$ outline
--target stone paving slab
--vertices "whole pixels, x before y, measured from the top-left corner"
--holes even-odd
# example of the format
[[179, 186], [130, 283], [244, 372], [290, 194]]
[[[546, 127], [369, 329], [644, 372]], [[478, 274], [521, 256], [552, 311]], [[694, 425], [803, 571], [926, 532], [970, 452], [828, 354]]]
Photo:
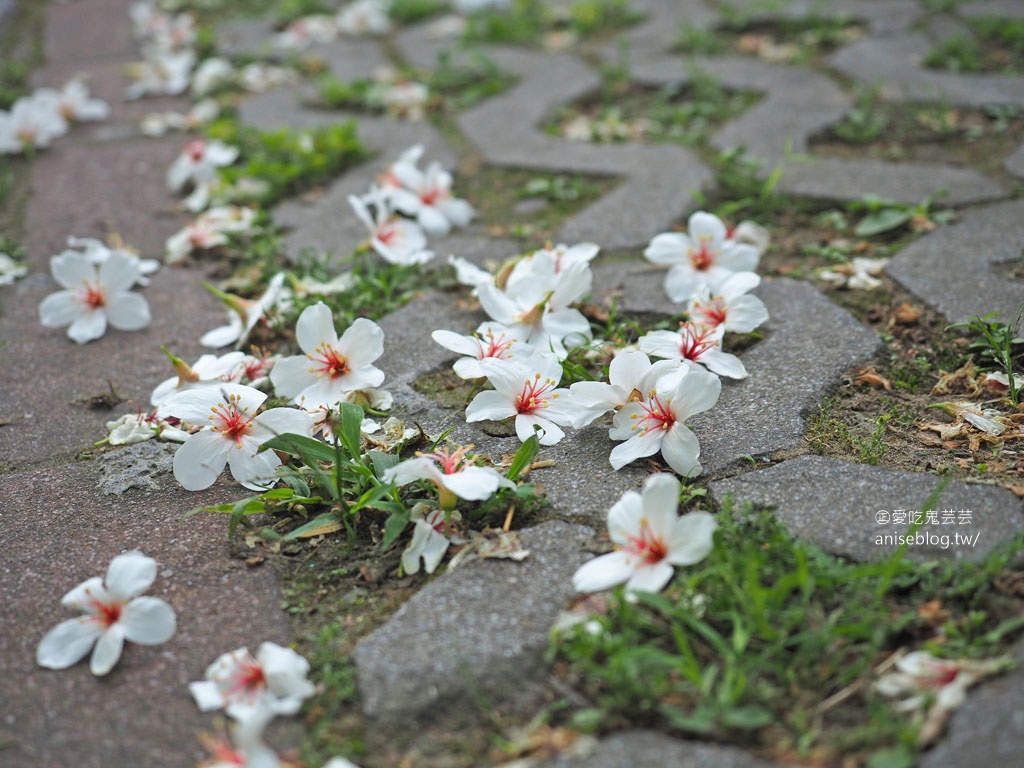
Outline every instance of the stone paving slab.
[[1020, 264], [1024, 239], [1024, 201], [1009, 201], [966, 211], [957, 222], [924, 236], [896, 254], [887, 268], [887, 272], [909, 290], [952, 322], [958, 322], [976, 315], [983, 316], [992, 312], [1000, 312], [1002, 322], [1011, 322], [1024, 298], [1024, 280], [1011, 278], [1010, 270]]
[[[204, 752], [194, 734], [213, 727], [213, 717], [199, 712], [186, 688], [219, 654], [245, 645], [254, 650], [264, 639], [287, 644], [290, 634], [273, 573], [269, 568], [251, 569], [229, 556], [225, 519], [205, 515], [183, 521], [183, 513], [196, 506], [227, 501], [238, 497], [238, 487], [223, 481], [203, 493], [192, 494], [179, 490], [131, 492], [114, 500], [97, 492], [98, 467], [94, 461], [4, 476], [0, 488], [0, 525], [5, 552], [0, 568], [0, 601], [4, 606], [0, 636], [0, 698], [5, 704], [0, 722], [0, 742], [11, 744], [0, 753], [2, 764], [54, 768], [107, 768], [111, 766], [152, 765], [167, 768], [192, 768]], [[45, 631], [75, 614], [60, 606], [60, 597], [87, 578], [104, 574], [114, 555], [136, 548], [159, 561], [159, 576], [148, 594], [166, 599], [177, 612], [178, 628], [174, 637], [164, 645], [147, 647], [127, 643], [119, 665], [105, 678], [95, 679], [84, 662], [64, 671], [45, 670], [35, 665], [35, 650]]]
[[1021, 105], [1024, 101], [1024, 77], [1012, 75], [959, 73], [952, 73], [925, 69], [918, 63], [934, 48], [935, 42], [923, 33], [912, 32], [884, 37], [863, 39], [840, 49], [830, 57], [829, 64], [843, 74], [868, 87], [881, 82], [881, 94], [884, 98], [939, 102], [948, 106], [982, 106], [992, 104]]
[[363, 711], [373, 720], [387, 725], [395, 738], [410, 738], [409, 724], [443, 720], [447, 728], [488, 717], [491, 707], [504, 712], [511, 706], [520, 714], [529, 713], [548, 694], [543, 683], [548, 669], [542, 662], [552, 624], [573, 593], [571, 574], [590, 557], [579, 548], [593, 530], [556, 521], [519, 532], [523, 547], [531, 553], [522, 563], [505, 560], [476, 560], [432, 580], [398, 610], [388, 622], [362, 640], [354, 652]]
[[[803, 456], [766, 468], [710, 483], [711, 493], [719, 503], [727, 495], [738, 501], [749, 501], [757, 505], [775, 507], [775, 514], [796, 537], [806, 539], [834, 554], [861, 560], [879, 559], [898, 548], [892, 539], [877, 544], [878, 535], [905, 535], [910, 525], [893, 523], [892, 516], [897, 510], [927, 512], [925, 505], [942, 480], [937, 476], [846, 462], [823, 456]], [[929, 508], [940, 512], [938, 524], [928, 523], [919, 528], [928, 541], [908, 547], [907, 556], [916, 560], [952, 559], [981, 560], [994, 548], [1024, 531], [1024, 502], [1005, 489], [953, 480]], [[956, 523], [943, 524], [942, 510], [955, 510]], [[955, 539], [954, 535], [979, 537], [969, 545]], [[970, 524], [961, 523], [961, 510], [970, 510]]]
[[537, 768], [663, 768], [668, 765], [677, 768], [772, 768], [778, 764], [757, 758], [742, 750], [732, 747], [678, 740], [657, 732], [636, 730], [618, 733], [600, 740], [591, 752], [582, 757], [561, 757], [542, 764]]

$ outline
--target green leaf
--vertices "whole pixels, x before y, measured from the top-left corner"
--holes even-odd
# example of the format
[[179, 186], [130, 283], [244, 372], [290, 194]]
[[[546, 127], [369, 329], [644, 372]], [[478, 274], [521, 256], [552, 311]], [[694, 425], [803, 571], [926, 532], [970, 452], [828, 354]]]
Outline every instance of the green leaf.
[[917, 763], [917, 758], [913, 751], [907, 747], [903, 746], [890, 748], [881, 750], [871, 755], [866, 764], [866, 768], [913, 768]]
[[869, 237], [893, 230], [901, 226], [911, 219], [912, 213], [908, 210], [893, 208], [884, 208], [867, 215], [856, 226], [854, 234], [859, 237]]
[[658, 711], [668, 722], [673, 728], [686, 732], [698, 734], [706, 734], [714, 731], [716, 723], [713, 713], [706, 709], [699, 709], [691, 714], [687, 714], [674, 707], [662, 704], [658, 706]]
[[732, 728], [748, 730], [755, 730], [766, 726], [774, 722], [776, 718], [771, 711], [764, 707], [755, 705], [734, 708], [726, 711], [722, 717], [723, 724]]
[[379, 450], [370, 450], [367, 454], [373, 465], [374, 474], [380, 479], [385, 471], [393, 467], [399, 463], [399, 457], [395, 455]]
[[268, 449], [279, 450], [299, 458], [308, 466], [312, 466], [316, 462], [332, 464], [336, 461], [336, 452], [334, 448], [321, 441], [303, 435], [293, 434], [281, 434], [262, 444], [261, 450]]
[[533, 461], [539, 451], [540, 445], [537, 436], [533, 435], [524, 442], [513, 458], [507, 473], [507, 478], [513, 482], [517, 481], [519, 476]]
[[283, 538], [288, 541], [324, 534], [340, 530], [343, 526], [335, 513], [331, 512], [321, 514], [299, 527], [287, 533]]
[[385, 524], [384, 538], [382, 542], [382, 548], [386, 548], [391, 545], [404, 530], [408, 524], [411, 516], [409, 510], [403, 507], [401, 507], [393, 512], [388, 518]]
[[361, 427], [364, 416], [363, 409], [357, 405], [349, 403], [341, 403], [341, 428], [338, 434], [345, 449], [354, 460], [362, 457], [362, 438]]

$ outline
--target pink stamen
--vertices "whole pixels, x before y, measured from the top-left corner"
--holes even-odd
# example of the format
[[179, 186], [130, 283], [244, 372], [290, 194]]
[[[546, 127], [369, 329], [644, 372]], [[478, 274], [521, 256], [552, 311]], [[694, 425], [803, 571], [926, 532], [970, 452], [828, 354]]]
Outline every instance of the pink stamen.
[[95, 310], [104, 307], [106, 303], [106, 299], [104, 291], [101, 286], [86, 285], [81, 296], [81, 302], [90, 310]]
[[727, 311], [724, 296], [714, 296], [709, 300], [707, 304], [696, 304], [690, 314], [700, 325], [715, 327], [725, 322]]
[[556, 395], [546, 394], [555, 387], [555, 382], [548, 378], [541, 383], [540, 373], [536, 373], [534, 379], [525, 381], [522, 392], [516, 398], [515, 402], [516, 408], [519, 413], [527, 414], [548, 407], [548, 400]]
[[655, 429], [668, 430], [676, 423], [676, 417], [670, 408], [671, 398], [663, 403], [656, 392], [651, 392], [648, 402], [639, 403], [644, 412], [644, 416], [638, 416], [642, 421], [643, 434]]
[[124, 605], [116, 602], [109, 603], [105, 603], [95, 598], [90, 594], [89, 597], [89, 602], [96, 610], [93, 620], [98, 621], [104, 628], [108, 628], [119, 621]]
[[699, 243], [699, 248], [690, 250], [690, 255], [692, 266], [699, 271], [705, 271], [713, 265], [718, 252], [713, 250], [705, 240], [701, 239]]
[[666, 543], [652, 532], [646, 519], [642, 519], [640, 535], [636, 536], [628, 535], [629, 543], [621, 548], [638, 557], [646, 563], [653, 565], [663, 560], [668, 554], [668, 548]]
[[206, 153], [206, 142], [200, 139], [195, 139], [187, 144], [184, 150], [184, 152], [192, 162], [197, 163], [202, 161]]
[[251, 421], [246, 408], [239, 409], [238, 403], [240, 399], [238, 395], [231, 395], [227, 405], [220, 403], [211, 409], [214, 415], [210, 417], [220, 423], [216, 426], [212, 430], [223, 434], [236, 442], [236, 446], [241, 447], [242, 439], [251, 429]]
[[332, 379], [338, 378], [350, 372], [347, 360], [337, 349], [323, 342], [316, 350], [314, 354], [309, 356], [312, 361], [317, 364], [313, 369], [309, 369], [319, 375], [326, 375]]
[[692, 322], [681, 324], [680, 333], [680, 353], [684, 359], [696, 361], [706, 352], [718, 346], [718, 341], [714, 334], [714, 328], [703, 327]]
[[503, 334], [495, 337], [493, 330], [488, 330], [486, 334], [486, 346], [484, 339], [478, 334], [474, 334], [480, 348], [478, 359], [493, 358], [504, 359], [508, 358], [506, 354], [514, 341], [510, 339], [506, 340]]
[[467, 452], [473, 448], [471, 444], [452, 451], [447, 451], [441, 450], [431, 453], [427, 453], [417, 452], [417, 456], [431, 459], [438, 463], [443, 473], [449, 475], [459, 472], [473, 464]]

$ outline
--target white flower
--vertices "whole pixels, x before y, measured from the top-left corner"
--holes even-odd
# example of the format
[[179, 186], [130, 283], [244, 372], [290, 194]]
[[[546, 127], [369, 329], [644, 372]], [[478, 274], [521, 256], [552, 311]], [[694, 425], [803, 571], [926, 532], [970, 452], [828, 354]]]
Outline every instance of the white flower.
[[230, 165], [238, 158], [239, 152], [238, 148], [229, 146], [218, 140], [194, 139], [187, 144], [168, 170], [166, 180], [168, 187], [175, 192], [180, 192], [190, 185], [198, 188], [214, 180], [218, 168]]
[[157, 573], [157, 562], [135, 550], [115, 557], [109, 565], [105, 580], [99, 577], [90, 578], [67, 593], [61, 601], [64, 606], [85, 612], [83, 616], [62, 622], [46, 634], [38, 646], [36, 659], [39, 665], [51, 669], [64, 669], [78, 662], [95, 646], [89, 666], [93, 674], [99, 676], [107, 674], [119, 660], [125, 640], [145, 645], [161, 644], [171, 638], [175, 631], [175, 613], [167, 603], [157, 598], [139, 596], [152, 585]]
[[125, 100], [133, 100], [148, 95], [177, 95], [182, 93], [189, 87], [191, 72], [195, 64], [196, 58], [195, 52], [189, 49], [178, 51], [168, 51], [157, 49], [152, 49], [145, 60], [135, 64], [128, 68], [129, 75], [134, 79], [133, 83], [124, 90]]
[[418, 452], [415, 458], [405, 460], [385, 471], [382, 480], [401, 486], [420, 480], [430, 481], [437, 488], [443, 510], [455, 507], [456, 497], [473, 501], [482, 501], [488, 499], [501, 487], [515, 488], [515, 484], [490, 467], [477, 466], [468, 452], [473, 448], [469, 445], [452, 450], [440, 450], [427, 454]]
[[106, 428], [109, 432], [108, 441], [110, 445], [118, 445], [133, 444], [146, 441], [154, 438], [177, 442], [184, 442], [188, 437], [188, 433], [172, 425], [167, 421], [157, 417], [155, 413], [147, 414], [141, 412], [137, 414], [126, 414], [116, 420], [106, 422]]
[[294, 82], [297, 78], [294, 70], [287, 68], [258, 62], [254, 62], [243, 67], [238, 74], [239, 83], [244, 90], [251, 93], [263, 93], [275, 87]]
[[766, 228], [750, 220], [744, 220], [737, 225], [729, 234], [729, 241], [737, 243], [751, 245], [757, 250], [759, 256], [763, 255], [769, 246], [771, 238], [770, 234]]
[[177, 264], [182, 262], [195, 251], [203, 251], [215, 248], [227, 243], [228, 239], [225, 233], [217, 229], [208, 222], [197, 219], [189, 224], [166, 240], [165, 247], [164, 263], [169, 264]]
[[282, 272], [274, 275], [269, 282], [265, 293], [258, 300], [245, 300], [217, 289], [207, 284], [206, 288], [223, 301], [228, 308], [229, 318], [228, 325], [219, 327], [208, 332], [201, 337], [200, 342], [203, 346], [217, 348], [233, 344], [240, 346], [245, 343], [254, 327], [278, 301], [282, 293], [286, 273]]
[[457, 510], [448, 512], [446, 522], [446, 512], [440, 509], [436, 509], [424, 514], [422, 506], [417, 505], [412, 514], [411, 520], [414, 524], [413, 536], [403, 553], [401, 560], [403, 571], [411, 575], [419, 572], [421, 559], [426, 573], [431, 574], [436, 570], [451, 542], [461, 543], [465, 540], [457, 534], [455, 524], [460, 521], [461, 517]]
[[532, 349], [512, 336], [509, 330], [498, 322], [483, 322], [472, 336], [464, 336], [445, 330], [434, 330], [431, 335], [432, 339], [441, 346], [465, 356], [453, 363], [454, 372], [464, 379], [474, 379], [486, 376], [479, 363], [481, 360], [490, 358], [506, 360], [530, 354]]
[[267, 724], [275, 715], [270, 709], [256, 711], [246, 719], [239, 721], [230, 729], [231, 738], [225, 733], [218, 736], [200, 736], [201, 741], [212, 756], [210, 760], [200, 763], [196, 768], [287, 768], [289, 764], [283, 763], [275, 752], [262, 741], [262, 734]]
[[66, 134], [69, 128], [67, 121], [60, 113], [55, 100], [46, 98], [23, 97], [16, 101], [9, 112], [0, 111], [0, 154], [16, 154], [31, 149], [48, 147], [52, 140]]
[[194, 389], [178, 393], [157, 410], [159, 415], [171, 414], [199, 428], [175, 453], [173, 468], [175, 477], [186, 490], [201, 490], [213, 484], [228, 463], [235, 479], [245, 487], [254, 490], [266, 490], [276, 482], [275, 471], [281, 462], [276, 453], [270, 450], [259, 452], [260, 445], [278, 435], [288, 433], [312, 436], [313, 417], [303, 411], [291, 408], [275, 408], [256, 414], [268, 396], [252, 387], [226, 383], [218, 387]]
[[712, 291], [711, 286], [705, 284], [698, 288], [687, 304], [687, 314], [689, 319], [700, 325], [711, 327], [721, 326], [726, 332], [749, 333], [769, 319], [767, 309], [760, 299], [747, 293], [760, 284], [760, 277], [754, 272], [737, 272], [725, 279]]
[[296, 323], [296, 339], [303, 354], [282, 359], [273, 368], [270, 377], [277, 393], [307, 408], [316, 408], [322, 405], [332, 406], [341, 401], [346, 393], [379, 386], [384, 381], [384, 372], [371, 364], [383, 354], [384, 334], [377, 324], [366, 318], [357, 318], [339, 339], [335, 329], [332, 312], [324, 303], [320, 302], [305, 309]]
[[110, 112], [109, 104], [100, 99], [92, 98], [88, 88], [82, 79], [75, 78], [66, 83], [61, 90], [51, 89], [39, 89], [35, 94], [36, 98], [52, 101], [53, 107], [67, 122], [98, 121], [108, 119]]
[[412, 163], [400, 160], [389, 171], [401, 186], [390, 191], [391, 202], [398, 211], [415, 218], [428, 235], [441, 236], [447, 234], [453, 225], [461, 227], [467, 226], [474, 214], [472, 206], [464, 200], [456, 198], [451, 193], [452, 177], [437, 162], [431, 163], [424, 173]]
[[201, 711], [226, 709], [227, 714], [238, 720], [246, 720], [258, 710], [268, 710], [276, 714], [296, 714], [305, 699], [315, 694], [315, 686], [308, 680], [309, 664], [304, 657], [290, 649], [271, 642], [265, 642], [260, 645], [254, 658], [245, 647], [221, 655], [207, 668], [204, 681], [190, 683], [189, 688]]
[[322, 768], [358, 768], [360, 767], [345, 758], [339, 757], [332, 757]]
[[163, 381], [153, 390], [150, 403], [158, 408], [179, 392], [205, 386], [216, 386], [223, 382], [241, 363], [245, 357], [243, 352], [235, 351], [219, 356], [208, 354], [202, 356], [191, 366], [168, 351], [165, 347], [161, 347], [176, 371], [176, 375]]
[[5, 253], [0, 253], [0, 285], [9, 285], [28, 274], [28, 268]]
[[412, 221], [392, 215], [384, 196], [377, 191], [372, 191], [368, 197], [375, 209], [372, 217], [365, 200], [353, 195], [348, 198], [349, 203], [359, 219], [367, 228], [369, 235], [369, 243], [373, 250], [389, 263], [402, 265], [421, 264], [431, 260], [434, 255], [432, 251], [426, 250], [427, 239], [421, 227]]
[[313, 14], [295, 20], [283, 31], [277, 34], [273, 39], [273, 46], [280, 49], [299, 50], [307, 48], [314, 43], [323, 44], [332, 42], [336, 39], [338, 32], [337, 24], [333, 17], [322, 14]]
[[170, 130], [190, 131], [198, 129], [216, 119], [220, 112], [220, 107], [216, 99], [206, 98], [193, 105], [187, 113], [165, 112], [150, 113], [143, 118], [140, 124], [140, 129], [146, 136], [162, 136]]
[[590, 381], [575, 382], [569, 387], [573, 397], [578, 406], [592, 412], [586, 424], [611, 410], [619, 410], [628, 403], [643, 400], [646, 394], [654, 389], [662, 376], [671, 373], [681, 374], [681, 363], [677, 360], [661, 360], [653, 364], [644, 352], [634, 349], [619, 351], [609, 365], [609, 383]]
[[39, 304], [40, 322], [47, 327], [59, 327], [70, 324], [68, 336], [80, 344], [103, 336], [108, 323], [118, 330], [138, 330], [149, 325], [151, 317], [148, 304], [144, 298], [129, 291], [139, 278], [138, 259], [117, 251], [97, 268], [87, 255], [73, 251], [66, 252], [51, 258], [51, 272], [54, 279], [66, 289], [50, 295]]
[[753, 245], [727, 240], [726, 225], [716, 216], [699, 210], [688, 219], [688, 234], [675, 232], [659, 234], [653, 238], [643, 256], [655, 264], [671, 267], [665, 282], [666, 291], [672, 300], [678, 302], [687, 302], [702, 284], [717, 285], [733, 272], [750, 272], [755, 270], [759, 257], [758, 249]]
[[[149, 285], [148, 276], [159, 270], [160, 262], [154, 259], [140, 259], [136, 253], [124, 247], [120, 247], [121, 243], [112, 247], [95, 238], [82, 238], [69, 236], [67, 241], [70, 248], [82, 250], [95, 266], [99, 266], [106, 262], [115, 252], [131, 260], [137, 265], [139, 274], [136, 284], [142, 286]], [[112, 239], [119, 242], [118, 236], [114, 235]]]
[[625, 582], [627, 591], [659, 592], [673, 576], [675, 566], [692, 565], [704, 559], [713, 548], [713, 534], [717, 527], [714, 517], [707, 512], [695, 511], [682, 516], [678, 516], [679, 482], [669, 474], [657, 474], [648, 478], [641, 494], [629, 490], [611, 508], [608, 515], [609, 534], [616, 547], [616, 551], [591, 560], [576, 571], [573, 577], [574, 588], [581, 592], [597, 592]]
[[430, 93], [428, 87], [422, 83], [411, 81], [402, 81], [383, 85], [380, 95], [380, 99], [388, 114], [397, 117], [407, 119], [414, 122], [422, 120], [425, 113], [425, 107], [429, 99]]
[[671, 468], [683, 477], [694, 477], [702, 471], [699, 462], [700, 446], [694, 434], [683, 422], [690, 416], [708, 410], [717, 402], [721, 389], [721, 380], [715, 375], [701, 368], [687, 366], [682, 368], [682, 375], [672, 373], [659, 379], [655, 390], [645, 394], [643, 400], [628, 403], [615, 414], [609, 436], [612, 440], [625, 440], [622, 444], [615, 447], [610, 454], [610, 464], [617, 470], [639, 458], [650, 456], [660, 451]]
[[889, 258], [875, 258], [855, 257], [851, 262], [839, 265], [831, 269], [820, 270], [817, 277], [832, 283], [838, 287], [845, 287], [858, 290], [870, 290], [878, 287], [883, 283], [875, 276], [882, 273], [889, 262]]
[[638, 345], [642, 351], [661, 358], [676, 359], [703, 366], [718, 375], [736, 379], [746, 378], [748, 373], [739, 358], [722, 350], [721, 345], [724, 329], [722, 325], [711, 327], [705, 327], [691, 321], [681, 324], [679, 332], [665, 331], [653, 331], [639, 338]]
[[191, 88], [192, 95], [196, 97], [206, 96], [216, 89], [232, 82], [235, 76], [235, 71], [232, 65], [228, 60], [218, 57], [213, 57], [205, 60], [196, 68], [192, 75]]
[[385, 35], [391, 30], [391, 23], [388, 14], [388, 3], [384, 0], [355, 0], [340, 10], [335, 18], [336, 27], [341, 33], [353, 36], [373, 35], [378, 36]]
[[480, 361], [481, 369], [496, 389], [479, 393], [466, 409], [466, 421], [501, 420], [514, 417], [517, 436], [524, 442], [535, 433], [535, 428], [539, 430], [539, 442], [543, 445], [554, 445], [564, 437], [564, 432], [556, 425], [575, 425], [583, 412], [571, 401], [569, 389], [556, 389], [562, 374], [561, 365], [555, 355], [548, 353], [539, 353], [523, 360], [500, 360], [491, 358]]
[[518, 339], [541, 351], [551, 351], [561, 359], [566, 358], [569, 349], [587, 343], [592, 337], [590, 323], [582, 313], [569, 306], [589, 292], [592, 284], [592, 273], [587, 263], [578, 263], [558, 274], [547, 271], [538, 272], [533, 280], [522, 279], [504, 292], [492, 284], [480, 284], [477, 294], [482, 307], [492, 319], [508, 327], [510, 333]]

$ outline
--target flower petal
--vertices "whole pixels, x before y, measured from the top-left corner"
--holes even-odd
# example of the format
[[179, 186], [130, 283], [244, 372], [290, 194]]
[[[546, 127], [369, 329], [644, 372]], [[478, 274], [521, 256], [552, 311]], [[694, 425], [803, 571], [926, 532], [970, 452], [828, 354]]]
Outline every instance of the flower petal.
[[190, 692], [195, 700], [197, 705], [201, 711], [212, 711], [222, 709], [225, 704], [225, 700], [221, 694], [218, 685], [211, 681], [205, 680], [189, 683], [188, 685]]
[[41, 641], [37, 649], [36, 660], [40, 666], [51, 669], [64, 669], [78, 662], [89, 652], [102, 632], [100, 625], [90, 617], [84, 616], [62, 622], [48, 632]]
[[73, 321], [68, 330], [68, 337], [80, 344], [103, 337], [106, 329], [107, 321], [105, 312], [101, 310], [87, 311]]
[[700, 447], [696, 437], [690, 429], [682, 424], [677, 422], [666, 434], [661, 445], [661, 453], [665, 460], [674, 471], [684, 477], [693, 477], [701, 473], [702, 468], [698, 460], [700, 453]]
[[98, 639], [90, 661], [90, 671], [97, 676], [106, 675], [115, 666], [121, 655], [125, 638], [124, 629], [120, 622], [115, 622]]
[[106, 586], [112, 598], [119, 601], [124, 601], [141, 594], [152, 585], [157, 573], [157, 562], [138, 551], [133, 551], [119, 555], [112, 560], [108, 568], [105, 581]]
[[[383, 354], [384, 332], [377, 324], [367, 318], [361, 317], [356, 319], [344, 332], [338, 342], [338, 347], [343, 353], [347, 359], [351, 368], [360, 368], [368, 366]], [[383, 380], [381, 376], [381, 380], [369, 386], [378, 386]]]
[[467, 407], [465, 414], [467, 422], [486, 420], [502, 420], [516, 415], [517, 411], [512, 402], [508, 397], [497, 391], [485, 391], [477, 394]]
[[579, 592], [596, 592], [604, 590], [629, 580], [635, 574], [635, 559], [624, 551], [615, 551], [590, 560], [578, 569], [573, 576], [573, 586]]
[[222, 435], [208, 430], [204, 430], [190, 436], [175, 453], [173, 464], [173, 473], [178, 482], [187, 490], [202, 490], [213, 484], [222, 472], [227, 461], [227, 451], [230, 446]]
[[120, 622], [124, 629], [125, 639], [138, 644], [151, 645], [163, 643], [172, 637], [176, 628], [176, 617], [173, 608], [164, 601], [158, 598], [142, 596], [130, 601], [123, 609]]
[[131, 293], [122, 293], [111, 297], [106, 307], [107, 318], [112, 326], [117, 329], [127, 331], [138, 330], [148, 326], [151, 321], [150, 309], [147, 301], [142, 295]]
[[713, 534], [719, 525], [712, 514], [702, 511], [694, 511], [680, 517], [674, 525], [668, 539], [669, 553], [666, 560], [674, 565], [691, 565], [701, 561], [710, 553], [713, 547]]
[[296, 324], [296, 339], [303, 352], [307, 354], [312, 354], [323, 344], [333, 347], [337, 345], [338, 339], [334, 324], [333, 314], [328, 306], [322, 302], [306, 308], [301, 314]]
[[61, 327], [72, 323], [85, 312], [84, 307], [76, 300], [75, 295], [72, 291], [60, 291], [50, 295], [43, 299], [39, 306], [39, 315], [41, 324], [46, 327]]
[[652, 564], [645, 564], [637, 569], [627, 583], [625, 588], [629, 592], [635, 592], [639, 591], [655, 593], [660, 592], [671, 579], [674, 573], [674, 567], [665, 560]]
[[228, 455], [228, 461], [232, 475], [236, 481], [248, 489], [261, 491], [268, 489], [277, 483], [276, 468], [281, 465], [281, 460], [274, 451], [268, 450], [258, 453], [250, 452], [244, 443], [242, 448], [233, 448]]

